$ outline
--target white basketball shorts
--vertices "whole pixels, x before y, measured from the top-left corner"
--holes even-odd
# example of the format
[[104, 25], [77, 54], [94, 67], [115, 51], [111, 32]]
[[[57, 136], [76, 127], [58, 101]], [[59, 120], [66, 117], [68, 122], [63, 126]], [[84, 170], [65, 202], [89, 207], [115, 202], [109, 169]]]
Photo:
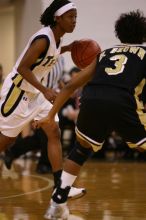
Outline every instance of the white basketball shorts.
[[[7, 77], [2, 87], [0, 98], [0, 132], [4, 135], [10, 137], [16, 137], [23, 129], [27, 124], [33, 120], [39, 120], [47, 116], [52, 106], [50, 102], [46, 100], [42, 93], [36, 94], [29, 93], [22, 90], [17, 86], [15, 86], [11, 79]], [[58, 117], [56, 114], [55, 121], [59, 121]]]

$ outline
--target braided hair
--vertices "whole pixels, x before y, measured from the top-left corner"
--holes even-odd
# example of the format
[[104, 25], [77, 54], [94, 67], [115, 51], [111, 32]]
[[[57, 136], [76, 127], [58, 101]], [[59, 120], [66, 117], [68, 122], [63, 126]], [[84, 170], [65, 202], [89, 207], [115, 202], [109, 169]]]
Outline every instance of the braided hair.
[[116, 20], [115, 27], [115, 31], [116, 37], [118, 37], [121, 42], [124, 43], [128, 43], [139, 44], [143, 43], [145, 38], [146, 38], [146, 18], [140, 10], [135, 10], [137, 11], [132, 11], [128, 13], [121, 14], [121, 15], [117, 21]]
[[46, 9], [41, 16], [40, 20], [41, 24], [45, 26], [46, 28], [46, 26], [50, 26], [52, 27], [56, 25], [56, 21], [54, 19], [54, 13], [60, 8], [67, 4], [72, 3], [68, 0], [54, 0], [49, 7], [46, 8]]

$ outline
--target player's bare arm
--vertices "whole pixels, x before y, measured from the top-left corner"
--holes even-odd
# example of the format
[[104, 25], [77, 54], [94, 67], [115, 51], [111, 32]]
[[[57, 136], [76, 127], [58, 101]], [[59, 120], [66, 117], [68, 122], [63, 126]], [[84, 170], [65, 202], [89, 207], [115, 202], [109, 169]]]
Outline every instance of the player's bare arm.
[[73, 93], [77, 88], [84, 86], [87, 82], [91, 80], [94, 74], [97, 62], [97, 59], [93, 59], [95, 60], [88, 66], [87, 66], [84, 70], [80, 71], [79, 76], [72, 79], [61, 91], [58, 95], [53, 105], [53, 106], [48, 115], [49, 116], [41, 120], [36, 122], [35, 127], [39, 127], [46, 123], [52, 123], [52, 126], [54, 122], [54, 118], [56, 114], [67, 100]]
[[45, 38], [41, 38], [34, 41], [25, 54], [17, 69], [18, 71], [23, 77], [25, 79], [36, 88], [41, 92], [44, 94], [45, 98], [49, 100], [50, 101], [54, 101], [54, 100], [56, 97], [56, 92], [50, 89], [48, 89], [41, 84], [37, 79], [31, 70], [32, 65], [36, 62], [40, 55], [45, 51], [47, 46], [47, 42]]
[[73, 42], [67, 45], [62, 46], [61, 49], [61, 54], [67, 52], [71, 52], [71, 51], [73, 44], [77, 41], [73, 41]]
[[84, 86], [87, 82], [91, 80], [94, 74], [97, 62], [96, 59], [93, 62], [78, 74], [79, 76], [72, 79], [61, 91], [58, 95], [54, 103], [53, 107], [49, 113], [50, 118], [51, 117], [54, 117], [55, 115], [60, 109], [67, 100], [73, 93], [77, 88]]

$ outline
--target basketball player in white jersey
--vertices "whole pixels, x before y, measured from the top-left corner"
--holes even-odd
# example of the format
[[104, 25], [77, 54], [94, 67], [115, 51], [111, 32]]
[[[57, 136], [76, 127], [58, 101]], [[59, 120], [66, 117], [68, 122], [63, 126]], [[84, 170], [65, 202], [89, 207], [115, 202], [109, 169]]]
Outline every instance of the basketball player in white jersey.
[[[1, 90], [0, 111], [0, 152], [6, 149], [9, 145], [13, 143], [18, 134], [23, 130], [24, 126], [34, 119], [34, 120], [38, 120], [47, 115], [56, 97], [57, 93], [52, 89], [45, 87], [41, 82], [45, 76], [53, 67], [60, 53], [71, 50], [72, 43], [67, 46], [61, 47], [62, 42], [62, 38], [65, 33], [72, 33], [76, 25], [77, 10], [75, 5], [71, 2], [67, 0], [54, 0], [41, 16], [40, 22], [44, 27], [41, 29], [30, 38], [24, 50], [21, 54], [12, 70], [8, 75], [5, 80]], [[47, 126], [43, 128], [49, 139], [48, 154], [56, 182], [60, 178], [62, 166], [62, 153], [60, 141], [60, 137], [58, 124], [56, 123], [54, 127]], [[58, 121], [57, 114], [54, 120]]]

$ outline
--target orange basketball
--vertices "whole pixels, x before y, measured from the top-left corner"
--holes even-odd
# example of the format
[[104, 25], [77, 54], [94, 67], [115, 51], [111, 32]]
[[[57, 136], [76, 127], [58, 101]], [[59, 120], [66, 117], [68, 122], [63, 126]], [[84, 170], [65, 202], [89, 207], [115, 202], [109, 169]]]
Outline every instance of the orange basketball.
[[75, 65], [81, 69], [83, 69], [91, 63], [97, 55], [101, 52], [101, 48], [100, 47], [96, 41], [91, 39], [80, 39], [82, 40], [75, 41], [72, 47], [71, 52], [71, 56], [73, 61]]

